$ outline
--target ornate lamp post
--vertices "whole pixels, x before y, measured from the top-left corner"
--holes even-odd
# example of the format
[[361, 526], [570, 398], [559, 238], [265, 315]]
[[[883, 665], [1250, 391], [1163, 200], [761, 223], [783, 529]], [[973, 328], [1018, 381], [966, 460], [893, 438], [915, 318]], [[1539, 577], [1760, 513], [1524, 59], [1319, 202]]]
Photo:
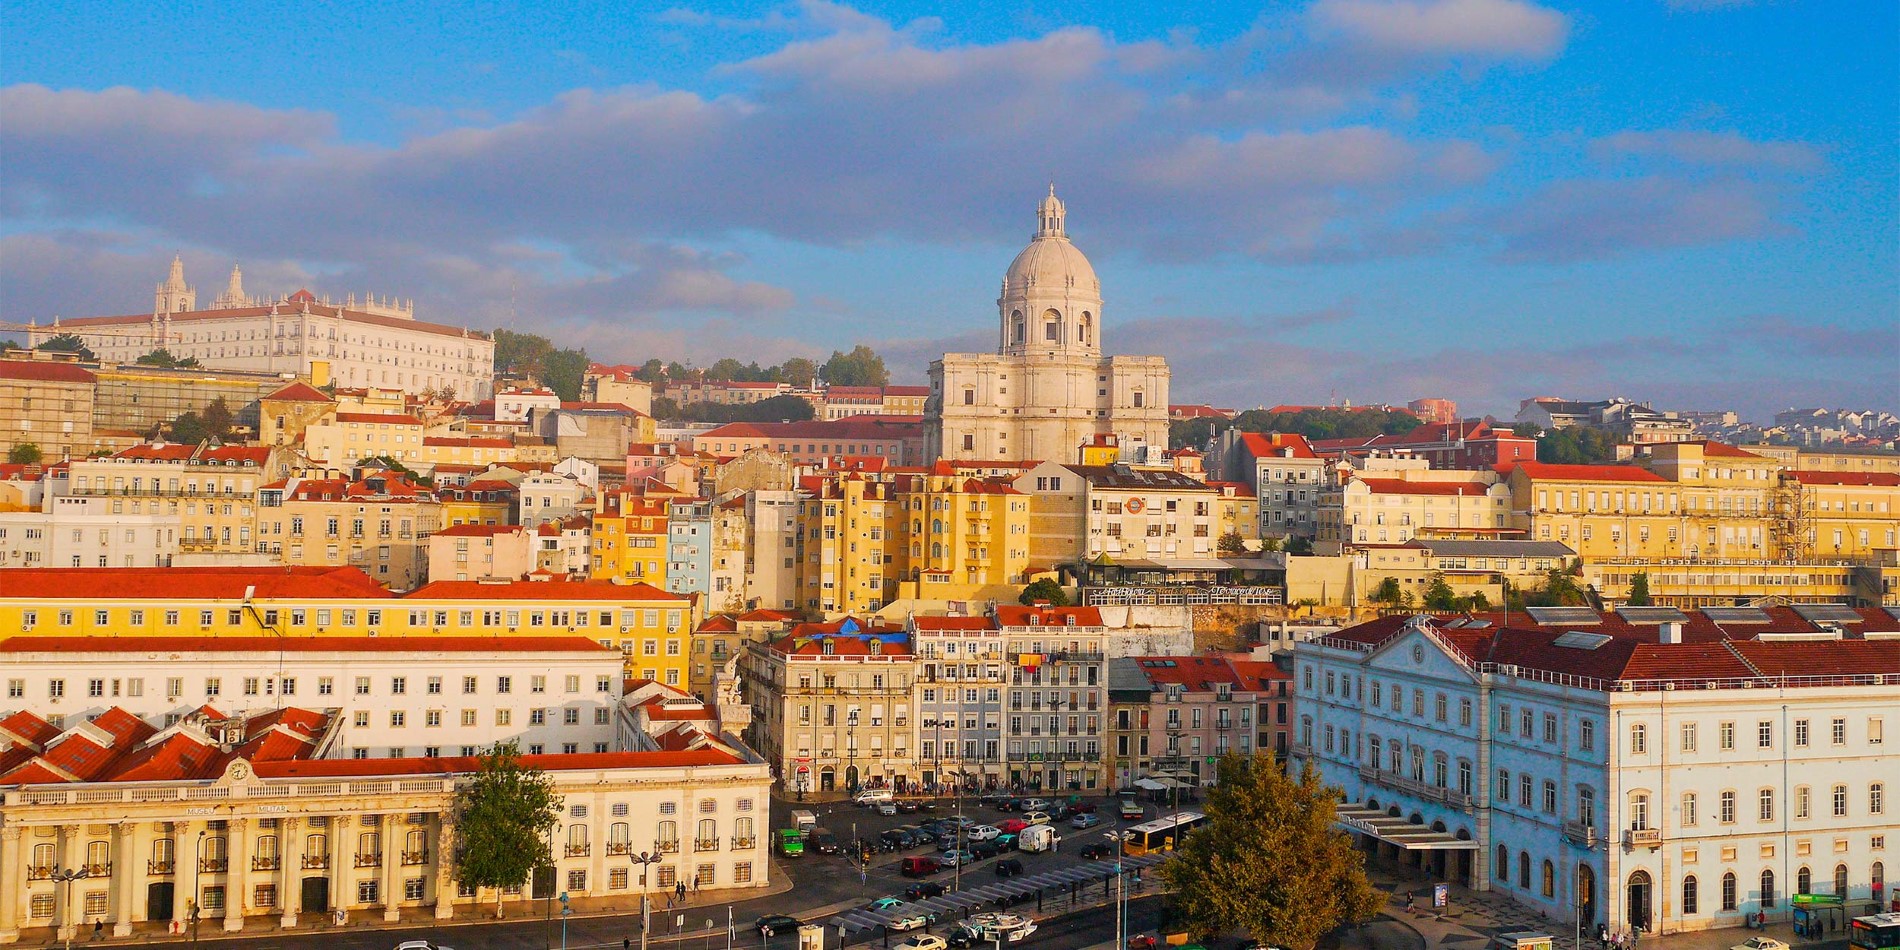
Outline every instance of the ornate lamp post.
[[66, 950], [70, 950], [72, 942], [73, 932], [76, 927], [71, 908], [71, 885], [74, 881], [87, 878], [90, 874], [86, 868], [68, 869], [60, 869], [56, 867], [50, 874], [50, 880], [63, 891], [63, 908], [61, 919], [65, 933], [64, 943]]
[[629, 863], [641, 866], [641, 935], [640, 946], [644, 950], [648, 947], [648, 932], [650, 928], [650, 908], [648, 896], [648, 869], [650, 865], [661, 862], [664, 858], [660, 844], [657, 840], [653, 852], [634, 852], [629, 850], [628, 855]]

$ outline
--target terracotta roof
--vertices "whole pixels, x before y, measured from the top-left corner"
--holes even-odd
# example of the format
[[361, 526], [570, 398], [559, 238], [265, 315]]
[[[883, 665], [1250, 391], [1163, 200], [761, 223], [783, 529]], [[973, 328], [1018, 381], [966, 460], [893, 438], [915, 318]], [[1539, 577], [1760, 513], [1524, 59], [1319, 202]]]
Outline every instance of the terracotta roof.
[[1211, 692], [1217, 683], [1243, 688], [1240, 675], [1230, 664], [1227, 658], [1219, 655], [1197, 655], [1193, 656], [1153, 656], [1133, 658], [1152, 685], [1180, 685], [1192, 692]]
[[1702, 440], [1697, 442], [1686, 444], [1696, 444], [1702, 446], [1704, 457], [1716, 457], [1750, 459], [1756, 461], [1770, 461], [1765, 457], [1742, 449], [1732, 445], [1712, 440]]
[[1073, 618], [1074, 626], [1102, 626], [1103, 621], [1099, 607], [1040, 607], [1025, 605], [998, 604], [995, 609], [996, 619], [1002, 627], [1070, 627], [1069, 619]]
[[95, 374], [80, 366], [71, 363], [40, 360], [0, 360], [0, 378], [48, 382], [91, 383], [96, 381]]
[[[367, 324], [447, 336], [481, 340], [488, 340], [487, 333], [404, 318], [390, 317], [318, 303], [305, 290], [291, 298], [295, 306], [286, 305], [176, 312], [167, 315], [167, 320], [174, 323], [262, 316], [270, 314], [275, 309], [280, 313], [298, 313], [307, 300], [310, 314], [341, 319], [345, 322]], [[106, 326], [149, 325], [153, 319], [151, 314], [64, 318], [59, 327], [85, 328]]]
[[1531, 478], [1538, 479], [1572, 481], [1652, 482], [1667, 482], [1666, 478], [1649, 470], [1632, 466], [1557, 464], [1525, 461], [1515, 462], [1515, 467]]
[[176, 566], [165, 568], [23, 568], [7, 570], [0, 584], [0, 599], [13, 598], [66, 601], [77, 600], [177, 599], [239, 601], [253, 587], [255, 600], [350, 598], [388, 598], [391, 592], [356, 567], [188, 567]]
[[[480, 771], [482, 760], [478, 757], [448, 756], [432, 758], [306, 760], [255, 764], [256, 773], [263, 778], [304, 777], [357, 777], [387, 775], [452, 775]], [[575, 771], [632, 768], [670, 768], [743, 764], [743, 759], [722, 749], [705, 748], [688, 751], [628, 752], [524, 755], [519, 758], [524, 765], [547, 771]]]
[[768, 622], [784, 622], [798, 619], [798, 614], [787, 611], [761, 608], [752, 610], [739, 615], [737, 619], [741, 622], [755, 623]]
[[523, 637], [443, 636], [377, 637], [342, 636], [230, 637], [176, 637], [154, 636], [116, 637], [15, 636], [0, 640], [0, 653], [113, 654], [139, 653], [158, 654], [193, 653], [308, 653], [331, 652], [356, 653], [495, 653], [499, 652], [618, 653], [589, 638], [574, 636]]
[[1291, 458], [1314, 459], [1318, 457], [1304, 436], [1297, 433], [1241, 433], [1242, 443], [1256, 460], [1282, 456], [1284, 450], [1291, 450]]
[[1794, 471], [1784, 473], [1805, 485], [1857, 486], [1874, 487], [1900, 487], [1900, 473], [1882, 472], [1869, 472], [1859, 473], [1812, 471]]
[[319, 402], [329, 403], [334, 400], [320, 390], [306, 383], [298, 381], [284, 387], [264, 397], [265, 400], [280, 401]]
[[738, 629], [736, 619], [730, 614], [719, 614], [708, 618], [699, 625], [697, 633], [736, 633]]
[[554, 581], [514, 581], [499, 583], [476, 581], [433, 581], [403, 596], [407, 600], [505, 600], [614, 603], [659, 601], [684, 603], [690, 601], [690, 597], [665, 591], [644, 583], [619, 584], [608, 581], [582, 580], [558, 580]]
[[996, 623], [989, 618], [984, 617], [917, 616], [912, 618], [912, 625], [919, 631], [993, 631], [998, 629]]

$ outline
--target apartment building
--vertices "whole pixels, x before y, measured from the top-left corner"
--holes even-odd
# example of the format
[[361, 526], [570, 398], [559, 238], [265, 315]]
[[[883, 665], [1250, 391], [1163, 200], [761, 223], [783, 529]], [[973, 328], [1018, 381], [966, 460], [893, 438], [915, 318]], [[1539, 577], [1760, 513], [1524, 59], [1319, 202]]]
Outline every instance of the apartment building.
[[795, 552], [801, 607], [829, 616], [873, 612], [886, 604], [891, 592], [886, 581], [895, 581], [900, 573], [899, 554], [904, 550], [899, 534], [907, 515], [893, 483], [849, 474], [834, 477], [810, 476], [800, 485]]
[[1415, 538], [1486, 539], [1515, 536], [1518, 529], [1512, 525], [1511, 490], [1492, 473], [1429, 470], [1420, 463], [1398, 468], [1382, 460], [1373, 460], [1374, 468], [1345, 476], [1322, 494], [1317, 550], [1331, 554], [1349, 548], [1403, 544]]
[[439, 530], [428, 539], [429, 556], [427, 578], [434, 580], [522, 579], [537, 569], [536, 550], [539, 538], [536, 530], [511, 525], [460, 524]]
[[72, 461], [64, 490], [48, 494], [105, 499], [112, 514], [175, 516], [178, 522], [178, 552], [225, 557], [258, 553], [260, 541], [258, 490], [291, 467], [296, 456], [292, 450], [213, 444], [195, 445], [155, 442], [133, 446], [107, 457]]
[[433, 491], [394, 471], [366, 470], [358, 478], [295, 478], [260, 486], [256, 494], [258, 543], [262, 549], [288, 566], [355, 566], [396, 590], [410, 590], [427, 580], [429, 536], [442, 527], [442, 508]]
[[747, 742], [771, 765], [784, 790], [800, 796], [853, 790], [868, 785], [906, 790], [916, 778], [917, 727], [912, 718], [917, 664], [910, 637], [901, 627], [864, 624], [852, 617], [833, 622], [798, 624], [791, 633], [767, 643], [749, 643], [740, 662], [741, 683], [753, 711]]
[[93, 372], [76, 364], [45, 359], [0, 359], [0, 420], [0, 453], [9, 453], [17, 446], [29, 444], [38, 446], [47, 462], [73, 457], [84, 457], [96, 448], [93, 436], [93, 404], [97, 381]]
[[168, 566], [179, 551], [181, 515], [153, 512], [145, 514], [112, 513], [114, 499], [96, 496], [51, 496], [42, 511], [0, 511], [0, 569], [55, 566], [79, 568]]
[[592, 576], [599, 579], [611, 578], [664, 586], [668, 532], [668, 507], [678, 495], [649, 487], [650, 495], [628, 491], [612, 491], [601, 494], [592, 522]]
[[1340, 822], [1370, 850], [1477, 889], [1500, 891], [1553, 920], [1662, 934], [1739, 925], [1756, 913], [1784, 921], [1794, 893], [1836, 896], [1851, 908], [1882, 899], [1889, 842], [1900, 828], [1888, 806], [1896, 759], [1883, 738], [1900, 667], [1900, 617], [1881, 609], [1809, 604], [1792, 608], [1623, 608], [1610, 615], [1583, 608], [1531, 608], [1525, 615], [1383, 618], [1295, 646], [1299, 722], [1294, 754], [1346, 793]]
[[1007, 780], [1003, 725], [1007, 668], [1002, 631], [990, 617], [913, 616], [907, 623], [917, 658], [917, 691], [916, 696], [919, 778], [924, 788], [994, 789]]
[[1049, 791], [1084, 792], [1102, 788], [1108, 777], [1101, 760], [1108, 714], [1106, 665], [1110, 654], [1112, 634], [1097, 608], [996, 604], [993, 619], [1002, 639], [1007, 682], [1004, 691], [1007, 721], [1004, 768], [1011, 783]]

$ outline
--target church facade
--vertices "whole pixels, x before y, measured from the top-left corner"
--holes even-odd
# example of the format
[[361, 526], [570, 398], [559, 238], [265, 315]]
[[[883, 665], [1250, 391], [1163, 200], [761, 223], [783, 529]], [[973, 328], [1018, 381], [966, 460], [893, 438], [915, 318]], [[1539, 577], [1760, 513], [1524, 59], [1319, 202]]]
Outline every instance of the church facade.
[[1146, 447], [1167, 448], [1170, 370], [1160, 356], [1102, 356], [1103, 306], [1100, 283], [1092, 266], [1066, 234], [1066, 208], [1052, 188], [1038, 207], [1038, 225], [1032, 241], [1009, 265], [998, 301], [998, 342], [995, 354], [947, 354], [930, 366], [930, 394], [926, 407], [926, 439], [929, 458], [1075, 462], [1082, 445], [1113, 434], [1125, 453]]

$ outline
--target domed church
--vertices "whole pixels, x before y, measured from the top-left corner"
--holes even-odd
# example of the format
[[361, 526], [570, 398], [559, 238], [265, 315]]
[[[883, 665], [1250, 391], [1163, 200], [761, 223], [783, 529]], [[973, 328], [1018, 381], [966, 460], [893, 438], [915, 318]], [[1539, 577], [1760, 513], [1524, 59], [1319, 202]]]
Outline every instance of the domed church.
[[998, 301], [998, 340], [995, 354], [947, 354], [930, 366], [931, 393], [926, 409], [926, 433], [930, 458], [1077, 462], [1080, 448], [1103, 435], [1116, 435], [1125, 458], [1147, 446], [1167, 448], [1170, 370], [1160, 356], [1101, 356], [1103, 305], [1100, 282], [1088, 260], [1066, 235], [1066, 208], [1052, 188], [1038, 206], [1035, 236], [1008, 266]]

